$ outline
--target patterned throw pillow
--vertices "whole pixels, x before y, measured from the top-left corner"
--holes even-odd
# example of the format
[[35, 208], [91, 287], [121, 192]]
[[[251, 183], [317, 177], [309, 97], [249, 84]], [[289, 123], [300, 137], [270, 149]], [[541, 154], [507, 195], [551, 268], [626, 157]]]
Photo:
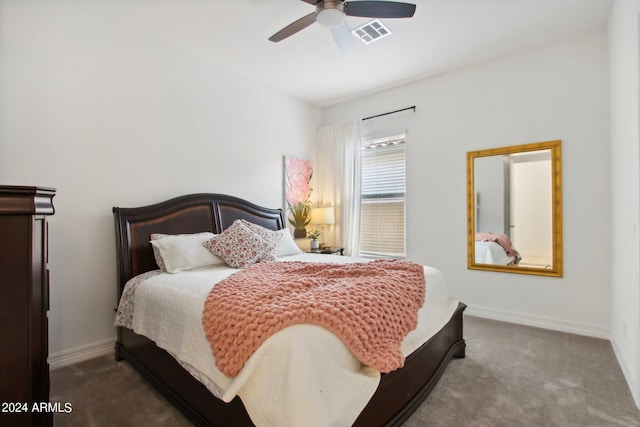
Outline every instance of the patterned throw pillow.
[[266, 228], [248, 221], [241, 219], [242, 224], [248, 228], [271, 245], [271, 244], [275, 244], [274, 249], [264, 256], [266, 257], [261, 260], [275, 261], [277, 257], [279, 244], [282, 238], [282, 234], [277, 231], [270, 230]]
[[242, 268], [260, 261], [271, 259], [272, 255], [277, 249], [278, 241], [273, 240], [269, 241], [266, 240], [243, 224], [241, 220], [236, 220], [230, 227], [218, 235], [214, 236], [202, 245], [214, 254], [224, 259], [227, 264], [233, 268]]

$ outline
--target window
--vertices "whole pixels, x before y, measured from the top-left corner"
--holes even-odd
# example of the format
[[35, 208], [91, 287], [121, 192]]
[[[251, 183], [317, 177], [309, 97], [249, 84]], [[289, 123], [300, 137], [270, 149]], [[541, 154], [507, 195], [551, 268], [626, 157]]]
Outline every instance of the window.
[[366, 257], [405, 257], [405, 200], [406, 178], [405, 143], [405, 134], [391, 137], [363, 141], [361, 157], [360, 246], [360, 255]]

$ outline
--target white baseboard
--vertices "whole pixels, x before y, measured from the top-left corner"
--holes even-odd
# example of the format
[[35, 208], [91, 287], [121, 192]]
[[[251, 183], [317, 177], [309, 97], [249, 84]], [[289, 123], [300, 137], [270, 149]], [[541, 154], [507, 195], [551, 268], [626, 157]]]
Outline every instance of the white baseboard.
[[115, 340], [117, 339], [113, 338], [59, 352], [50, 354], [48, 358], [50, 369], [52, 370], [87, 360], [108, 354], [114, 354]]
[[629, 387], [632, 397], [637, 407], [640, 409], [640, 386], [639, 379], [634, 375], [634, 371], [631, 367], [627, 358], [625, 354], [621, 349], [615, 338], [612, 338], [611, 343], [614, 353], [620, 366], [626, 381]]
[[532, 316], [528, 315], [483, 307], [469, 305], [464, 313], [472, 316], [507, 322], [546, 329], [610, 340], [610, 333], [609, 329], [586, 324], [574, 323], [548, 318]]

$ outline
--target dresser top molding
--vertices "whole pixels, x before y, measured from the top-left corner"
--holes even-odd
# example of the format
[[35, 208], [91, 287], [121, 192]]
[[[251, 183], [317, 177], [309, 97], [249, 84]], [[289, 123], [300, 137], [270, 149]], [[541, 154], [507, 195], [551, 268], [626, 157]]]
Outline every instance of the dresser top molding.
[[55, 211], [52, 200], [57, 189], [45, 187], [23, 186], [0, 186], [0, 215], [53, 215]]

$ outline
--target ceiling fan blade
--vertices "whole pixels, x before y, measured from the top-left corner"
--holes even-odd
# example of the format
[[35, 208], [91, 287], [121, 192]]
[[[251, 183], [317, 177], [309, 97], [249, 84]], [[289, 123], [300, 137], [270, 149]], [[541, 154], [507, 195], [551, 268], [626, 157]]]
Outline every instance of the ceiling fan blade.
[[330, 28], [335, 42], [339, 48], [343, 53], [347, 53], [353, 49], [353, 37], [350, 29], [345, 20], [343, 23], [337, 26]]
[[302, 0], [302, 1], [310, 4], [315, 6], [315, 5], [321, 1], [322, 0]]
[[285, 39], [298, 32], [304, 29], [312, 24], [316, 22], [316, 14], [317, 13], [313, 12], [309, 14], [290, 24], [270, 37], [269, 40], [273, 42], [278, 42]]
[[414, 15], [416, 8], [415, 4], [388, 1], [351, 1], [345, 3], [345, 11], [348, 16], [379, 18], [406, 18], [411, 17]]

